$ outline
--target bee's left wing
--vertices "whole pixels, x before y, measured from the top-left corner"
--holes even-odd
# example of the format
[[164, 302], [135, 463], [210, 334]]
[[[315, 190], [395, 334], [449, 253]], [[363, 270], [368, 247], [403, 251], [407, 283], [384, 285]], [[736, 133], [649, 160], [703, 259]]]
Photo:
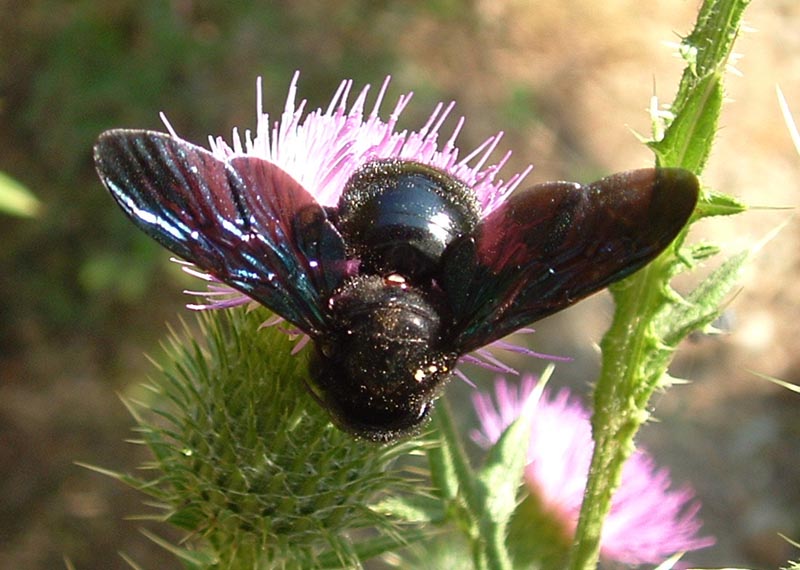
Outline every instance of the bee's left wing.
[[94, 149], [95, 164], [101, 179], [128, 217], [149, 236], [174, 253], [262, 304], [312, 336], [325, 330], [325, 304], [331, 291], [341, 283], [347, 271], [343, 239], [326, 215], [324, 208], [294, 179], [275, 165], [256, 157], [242, 156], [224, 162], [202, 148], [164, 133], [132, 130], [114, 130], [102, 133]]
[[472, 235], [461, 237], [448, 246], [442, 260], [440, 280], [453, 315], [455, 333], [450, 340], [462, 352], [474, 350], [568, 306], [641, 268], [671, 243], [689, 219], [697, 201], [699, 186], [696, 176], [685, 170], [668, 168], [635, 170], [616, 174], [588, 185], [564, 182], [545, 183], [515, 193], [483, 220]]

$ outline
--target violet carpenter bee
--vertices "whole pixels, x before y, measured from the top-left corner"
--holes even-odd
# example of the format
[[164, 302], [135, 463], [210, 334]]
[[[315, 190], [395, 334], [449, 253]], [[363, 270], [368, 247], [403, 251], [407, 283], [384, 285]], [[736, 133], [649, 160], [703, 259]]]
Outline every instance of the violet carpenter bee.
[[689, 219], [698, 198], [698, 180], [690, 172], [672, 168], [636, 170], [615, 174], [588, 185], [553, 181], [517, 191], [484, 217], [471, 188], [444, 171], [412, 161], [385, 159], [366, 162], [350, 177], [335, 206], [322, 206], [302, 185], [274, 163], [247, 154], [223, 160], [206, 150], [168, 134], [137, 130], [111, 130], [101, 135], [93, 151], [99, 176], [123, 211], [139, 228], [170, 251], [270, 309], [313, 339], [314, 350], [307, 385], [312, 395], [330, 413], [336, 425], [370, 440], [389, 441], [420, 427], [460, 357], [566, 307], [641, 268], [668, 246]]

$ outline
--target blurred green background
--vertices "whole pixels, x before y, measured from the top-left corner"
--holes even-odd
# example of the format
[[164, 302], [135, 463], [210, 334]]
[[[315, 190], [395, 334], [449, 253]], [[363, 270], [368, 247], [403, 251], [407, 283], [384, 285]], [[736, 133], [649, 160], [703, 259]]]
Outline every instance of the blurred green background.
[[[437, 101], [457, 100], [456, 114], [468, 119], [459, 144], [469, 150], [500, 129], [507, 133], [500, 150], [515, 149], [506, 177], [533, 162], [532, 181], [563, 177], [585, 181], [609, 172], [649, 164], [653, 159], [628, 129], [649, 133], [648, 102], [653, 92], [668, 103], [682, 67], [666, 43], [689, 31], [697, 8], [694, 2], [613, 0], [599, 4], [586, 0], [544, 4], [508, 0], [434, 1], [301, 0], [249, 3], [186, 0], [0, 1], [0, 170], [31, 190], [42, 203], [34, 219], [0, 215], [0, 559], [0, 568], [62, 568], [65, 556], [81, 569], [127, 568], [117, 552], [124, 551], [145, 568], [178, 567], [174, 559], [137, 532], [142, 523], [124, 518], [145, 511], [138, 494], [73, 464], [76, 460], [129, 471], [147, 458], [141, 449], [126, 443], [132, 422], [116, 394], [131, 392], [151, 369], [144, 353], [157, 354], [168, 327], [187, 315], [181, 290], [196, 285], [168, 261], [168, 254], [134, 229], [107, 196], [92, 170], [91, 148], [99, 132], [112, 127], [162, 128], [157, 112], [164, 111], [181, 136], [202, 144], [206, 137], [255, 126], [255, 78], [264, 77], [264, 109], [279, 114], [292, 73], [301, 69], [300, 92], [312, 108], [324, 106], [341, 78], [376, 85], [388, 74], [394, 76], [384, 112], [402, 91], [416, 92], [400, 126], [418, 129]], [[800, 536], [799, 398], [751, 376], [748, 369], [800, 381], [798, 291], [800, 260], [796, 220], [765, 248], [729, 309], [730, 335], [695, 338], [680, 355], [673, 371], [695, 381], [657, 398], [654, 414], [661, 421], [646, 428], [641, 439], [681, 482], [692, 482], [704, 504], [703, 517], [720, 544], [692, 560], [716, 565], [774, 567], [793, 554], [776, 532]], [[754, 3], [748, 21], [755, 30], [739, 40], [743, 78], [732, 75], [720, 139], [704, 182], [759, 205], [797, 205], [800, 163], [778, 109], [773, 87], [779, 82], [796, 113], [800, 113], [800, 2]], [[575, 363], [559, 366], [553, 382], [586, 390], [598, 366], [593, 344], [599, 339], [611, 313], [608, 297], [599, 296], [537, 326], [536, 350], [575, 356]], [[737, 220], [706, 224], [696, 235], [716, 238], [730, 253], [754, 243], [788, 215], [758, 210]]]

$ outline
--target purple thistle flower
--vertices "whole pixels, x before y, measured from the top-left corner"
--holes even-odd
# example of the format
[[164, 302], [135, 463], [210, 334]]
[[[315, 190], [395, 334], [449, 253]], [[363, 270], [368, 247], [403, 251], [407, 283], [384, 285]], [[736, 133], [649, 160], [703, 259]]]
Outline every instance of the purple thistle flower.
[[[601, 541], [601, 557], [626, 564], [657, 564], [673, 554], [707, 547], [714, 543], [713, 537], [697, 537], [701, 524], [697, 516], [700, 507], [688, 485], [672, 490], [669, 472], [656, 466], [652, 458], [643, 450], [637, 449], [624, 466], [621, 483], [613, 499], [611, 509], [605, 521]], [[562, 526], [565, 534], [570, 537], [574, 534], [587, 480], [587, 475], [593, 449], [589, 412], [564, 389], [552, 396], [546, 389], [536, 404], [531, 420], [531, 433], [525, 477], [526, 486], [551, 519]], [[475, 394], [473, 398], [481, 429], [473, 431], [472, 437], [481, 446], [488, 447], [498, 440], [503, 431], [519, 416], [537, 381], [527, 374], [517, 387], [500, 378], [495, 385], [494, 401], [490, 394]]]
[[[461, 116], [445, 142], [441, 143], [442, 127], [454, 108], [454, 102], [437, 104], [420, 130], [396, 130], [398, 120], [413, 95], [409, 92], [399, 96], [387, 121], [378, 116], [391, 78], [385, 78], [370, 111], [366, 111], [370, 85], [365, 86], [350, 105], [348, 99], [354, 86], [352, 80], [341, 81], [327, 108], [306, 113], [306, 100], [297, 101], [298, 72], [291, 81], [284, 111], [274, 123], [261, 107], [262, 87], [260, 80], [257, 84], [258, 117], [255, 135], [248, 130], [242, 135], [234, 128], [231, 145], [220, 137], [210, 137], [210, 149], [217, 158], [227, 161], [238, 155], [257, 156], [278, 166], [297, 181], [322, 205], [335, 206], [348, 180], [363, 165], [374, 160], [395, 158], [419, 162], [443, 170], [474, 190], [483, 217], [487, 215], [515, 190], [531, 170], [532, 165], [504, 181], [497, 176], [511, 155], [509, 150], [495, 164], [489, 161], [504, 134], [499, 131], [463, 157], [455, 142], [465, 122]], [[197, 310], [230, 308], [254, 301], [183, 260], [175, 259], [186, 272], [207, 282], [207, 291], [185, 291], [204, 300], [187, 306]], [[500, 373], [517, 374], [516, 370], [499, 361], [488, 349], [480, 348], [460, 360]], [[568, 358], [540, 353], [500, 339], [492, 347], [536, 357], [562, 361]], [[265, 325], [282, 325], [287, 333], [298, 336], [297, 352], [309, 341], [309, 337], [287, 324], [281, 317], [268, 320]], [[180, 138], [166, 119], [161, 115], [172, 136]], [[469, 383], [469, 379], [457, 368], [456, 374]], [[533, 329], [520, 329], [523, 334]]]
[[[504, 134], [499, 131], [463, 157], [455, 142], [466, 120], [461, 117], [445, 142], [440, 142], [442, 126], [453, 110], [455, 103], [437, 103], [424, 126], [414, 131], [396, 131], [398, 119], [413, 96], [410, 92], [399, 96], [387, 120], [380, 119], [379, 112], [390, 81], [389, 77], [384, 81], [370, 111], [366, 110], [370, 85], [365, 86], [350, 105], [348, 99], [354, 86], [352, 80], [341, 81], [327, 108], [306, 113], [306, 100], [297, 101], [297, 83], [300, 73], [295, 73], [291, 82], [284, 110], [279, 119], [273, 122], [261, 108], [262, 94], [261, 81], [257, 85], [258, 115], [255, 135], [248, 130], [242, 136], [234, 128], [231, 145], [219, 137], [210, 137], [210, 148], [214, 155], [225, 161], [237, 155], [257, 156], [278, 166], [296, 180], [322, 205], [335, 206], [348, 180], [358, 168], [373, 160], [395, 158], [419, 162], [443, 170], [474, 190], [483, 216], [495, 209], [522, 181], [531, 170], [531, 166], [504, 181], [497, 176], [512, 154], [508, 150], [496, 164], [488, 161]], [[249, 298], [188, 265], [186, 271], [209, 282], [209, 291], [187, 293], [207, 298], [207, 303], [189, 305], [192, 309], [224, 308], [250, 303]], [[167, 120], [161, 116], [171, 134], [179, 138]]]

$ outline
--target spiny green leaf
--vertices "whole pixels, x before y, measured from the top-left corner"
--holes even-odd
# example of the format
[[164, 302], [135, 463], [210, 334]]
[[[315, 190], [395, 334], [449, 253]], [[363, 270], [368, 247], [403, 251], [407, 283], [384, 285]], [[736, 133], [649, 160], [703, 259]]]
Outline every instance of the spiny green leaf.
[[488, 452], [486, 462], [477, 477], [483, 491], [484, 508], [481, 514], [497, 524], [506, 525], [516, 508], [518, 491], [523, 479], [523, 474], [527, 459], [531, 419], [529, 415], [522, 415], [510, 425]]
[[657, 321], [658, 334], [668, 346], [674, 347], [689, 334], [709, 324], [719, 317], [721, 303], [739, 281], [742, 268], [750, 258], [750, 253], [746, 251], [732, 257], [727, 260], [698, 286], [686, 297], [686, 303], [671, 305], [662, 312]]
[[[459, 483], [454, 462], [453, 453], [445, 440], [440, 444], [430, 448], [427, 453], [431, 476], [434, 488], [434, 492], [438, 494], [443, 501], [452, 501], [458, 496]], [[443, 406], [447, 404], [443, 402], [440, 406]]]
[[477, 510], [480, 504], [477, 495], [475, 476], [469, 462], [458, 432], [452, 422], [447, 405], [447, 400], [439, 402], [433, 411], [432, 416], [442, 440], [442, 445], [429, 450], [428, 454], [435, 485], [438, 479], [447, 487], [443, 498], [450, 499], [458, 495], [464, 498], [467, 503], [473, 510]]
[[656, 153], [658, 166], [680, 167], [698, 173], [703, 169], [708, 158], [717, 128], [717, 122], [723, 99], [723, 92], [720, 78], [716, 75], [708, 75], [700, 80], [692, 91], [688, 94], [683, 111], [676, 116], [667, 129], [663, 139], [650, 143], [650, 148]]
[[711, 191], [705, 193], [704, 198], [698, 205], [695, 215], [697, 219], [702, 218], [716, 216], [726, 216], [739, 214], [747, 210], [748, 206], [734, 197], [726, 194]]

